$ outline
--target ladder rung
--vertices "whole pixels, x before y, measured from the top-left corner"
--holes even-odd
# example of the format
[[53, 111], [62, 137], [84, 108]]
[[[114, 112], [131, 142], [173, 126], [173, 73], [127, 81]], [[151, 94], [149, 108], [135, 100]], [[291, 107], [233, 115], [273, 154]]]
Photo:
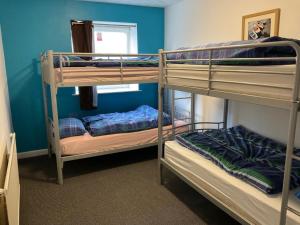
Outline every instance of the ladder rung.
[[300, 212], [297, 210], [289, 206], [287, 206], [287, 210], [288, 210], [293, 213], [297, 215], [298, 216], [300, 216]]
[[300, 157], [295, 155], [292, 155], [292, 158], [296, 160], [300, 161]]
[[180, 97], [178, 98], [174, 98], [174, 100], [180, 100], [187, 99], [191, 99], [191, 97]]
[[174, 119], [174, 121], [180, 121], [190, 119], [192, 118], [182, 118], [180, 119]]
[[189, 96], [187, 97], [182, 97], [174, 98], [174, 100], [187, 99], [191, 99], [193, 97]]

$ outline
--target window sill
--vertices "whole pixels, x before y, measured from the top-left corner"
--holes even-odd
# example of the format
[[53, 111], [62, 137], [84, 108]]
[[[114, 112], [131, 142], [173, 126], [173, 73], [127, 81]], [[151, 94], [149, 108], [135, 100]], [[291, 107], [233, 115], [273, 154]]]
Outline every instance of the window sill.
[[[99, 95], [100, 94], [110, 94], [125, 93], [131, 93], [138, 92], [142, 92], [142, 90], [124, 90], [122, 91], [116, 91], [104, 92], [100, 92], [96, 93]], [[75, 94], [71, 94], [74, 96], [79, 96], [79, 93], [73, 93]]]

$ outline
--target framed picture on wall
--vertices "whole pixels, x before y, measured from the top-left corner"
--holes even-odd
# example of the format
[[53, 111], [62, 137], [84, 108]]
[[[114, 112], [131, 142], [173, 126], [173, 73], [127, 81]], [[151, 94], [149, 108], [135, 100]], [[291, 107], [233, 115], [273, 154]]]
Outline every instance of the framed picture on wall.
[[268, 37], [275, 36], [277, 36], [279, 32], [280, 8], [276, 9], [275, 9], [257, 13], [252, 14], [243, 16], [242, 21], [242, 40], [250, 40]]

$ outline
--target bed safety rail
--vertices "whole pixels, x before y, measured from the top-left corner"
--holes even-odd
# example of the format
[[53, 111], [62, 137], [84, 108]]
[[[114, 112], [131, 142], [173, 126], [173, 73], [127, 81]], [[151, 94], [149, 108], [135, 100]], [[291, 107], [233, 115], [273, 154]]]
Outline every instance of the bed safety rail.
[[[259, 104], [282, 108], [289, 108], [293, 102], [299, 101], [299, 59], [300, 47], [295, 42], [289, 41], [274, 42], [238, 45], [215, 47], [190, 49], [170, 51], [161, 51], [161, 84], [170, 88], [190, 92], [196, 92], [200, 94]], [[265, 47], [291, 47], [295, 52], [295, 57], [278, 57], [232, 58], [213, 58], [214, 52], [226, 50], [260, 48]], [[260, 66], [262, 62], [285, 63], [290, 64], [289, 69], [278, 66]], [[197, 52], [207, 52], [207, 58], [197, 58]], [[251, 64], [251, 62], [259, 66], [238, 66], [246, 63]], [[185, 57], [175, 58], [184, 54]]]
[[177, 135], [178, 135], [189, 132], [204, 132], [210, 130], [216, 129], [218, 130], [222, 128], [224, 128], [224, 122], [197, 122], [193, 123], [187, 123], [183, 125], [173, 126], [170, 128], [165, 128], [163, 129], [163, 133], [168, 135], [164, 135], [163, 140], [164, 141], [174, 140], [176, 136]]
[[43, 64], [47, 68], [43, 74], [45, 81], [49, 84], [57, 84], [57, 86], [67, 87], [78, 86], [92, 86], [96, 84], [103, 85], [137, 83], [157, 83], [158, 75], [158, 54], [109, 54], [87, 53], [79, 53], [57, 52], [50, 51], [42, 53], [41, 58], [42, 68]]

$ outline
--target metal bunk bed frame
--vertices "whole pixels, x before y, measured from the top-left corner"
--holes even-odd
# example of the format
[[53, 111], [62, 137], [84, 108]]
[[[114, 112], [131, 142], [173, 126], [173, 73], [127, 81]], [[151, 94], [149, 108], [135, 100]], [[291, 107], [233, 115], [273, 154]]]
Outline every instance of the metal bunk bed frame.
[[[98, 62], [116, 62], [116, 59], [110, 61], [110, 58], [115, 57], [119, 57], [120, 67], [119, 67], [122, 80], [123, 78], [123, 70], [124, 66], [123, 63], [126, 62], [126, 58], [130, 57], [147, 56], [159, 56], [156, 54], [107, 54], [85, 53], [76, 53], [54, 52], [52, 50], [45, 52], [41, 55], [42, 81], [42, 86], [44, 106], [45, 125], [47, 130], [48, 150], [49, 157], [54, 153], [56, 157], [58, 183], [63, 185], [63, 167], [65, 162], [75, 160], [122, 152], [144, 148], [158, 145], [157, 143], [153, 143], [142, 145], [138, 145], [128, 148], [123, 148], [114, 150], [92, 153], [80, 154], [78, 155], [62, 156], [61, 151], [59, 129], [59, 118], [57, 100], [57, 96], [58, 88], [67, 87], [83, 86], [92, 85], [90, 86], [103, 85], [120, 84], [120, 82], [111, 82], [107, 83], [101, 82], [94, 82], [89, 84], [83, 83], [85, 84], [64, 85], [61, 83], [57, 82], [55, 74], [53, 61], [53, 57], [56, 56], [60, 57], [60, 69], [62, 72], [63, 66], [62, 64], [63, 58], [61, 57], [66, 56], [97, 57], [107, 57], [108, 60], [103, 60]], [[52, 120], [49, 116], [48, 112], [48, 108], [47, 85], [51, 86], [50, 87], [50, 93], [52, 116]], [[153, 81], [149, 82], [148, 80], [137, 82], [140, 83], [153, 83]], [[127, 83], [135, 83], [139, 80], [135, 80], [131, 82], [122, 82], [122, 84]]]
[[[158, 163], [159, 181], [163, 185], [163, 167], [167, 168], [176, 174], [180, 178], [235, 219], [243, 224], [256, 224], [255, 219], [252, 220], [246, 217], [236, 209], [221, 201], [210, 192], [204, 188], [197, 185], [170, 164], [164, 157], [164, 146], [163, 148], [164, 139], [162, 135], [163, 98], [164, 91], [168, 89], [177, 90], [215, 97], [224, 98], [224, 127], [227, 128], [228, 106], [228, 101], [233, 100], [285, 109], [289, 110], [288, 138], [287, 141], [285, 166], [281, 205], [280, 219], [279, 224], [284, 225], [286, 224], [287, 211], [300, 215], [298, 211], [292, 208], [288, 204], [288, 200], [290, 180], [292, 160], [300, 160], [300, 158], [293, 154], [296, 130], [297, 116], [300, 104], [299, 99], [300, 71], [300, 48], [295, 42], [289, 41], [279, 41], [281, 42], [262, 43], [229, 46], [202, 48], [171, 51], [167, 51], [159, 50], [160, 60], [159, 65], [160, 69], [159, 86], [159, 123], [158, 127], [159, 137], [158, 141], [159, 143]], [[295, 76], [293, 85], [291, 98], [287, 100], [281, 99], [277, 99], [266, 96], [253, 95], [248, 95], [244, 93], [236, 93], [228, 91], [220, 91], [212, 89], [212, 66], [214, 61], [283, 61], [293, 60], [296, 65], [293, 75]], [[192, 87], [168, 85], [168, 63], [176, 62], [183, 63], [190, 61], [207, 61], [208, 85], [207, 89]], [[212, 59], [213, 51], [217, 50], [262, 47], [275, 47], [288, 46], [294, 49], [296, 56], [292, 57], [253, 58], [226, 58]], [[179, 59], [173, 60], [167, 58], [167, 54], [186, 53], [195, 51], [209, 51], [209, 59]], [[249, 71], [245, 70], [244, 73], [253, 73], [254, 71]], [[192, 117], [195, 117], [194, 108], [192, 111]], [[193, 108], [195, 104], [195, 99], [193, 96]], [[258, 71], [254, 72], [259, 74], [264, 72]], [[180, 79], [190, 79], [183, 76]], [[191, 120], [195, 123], [195, 118]], [[174, 129], [174, 123], [172, 128]]]

